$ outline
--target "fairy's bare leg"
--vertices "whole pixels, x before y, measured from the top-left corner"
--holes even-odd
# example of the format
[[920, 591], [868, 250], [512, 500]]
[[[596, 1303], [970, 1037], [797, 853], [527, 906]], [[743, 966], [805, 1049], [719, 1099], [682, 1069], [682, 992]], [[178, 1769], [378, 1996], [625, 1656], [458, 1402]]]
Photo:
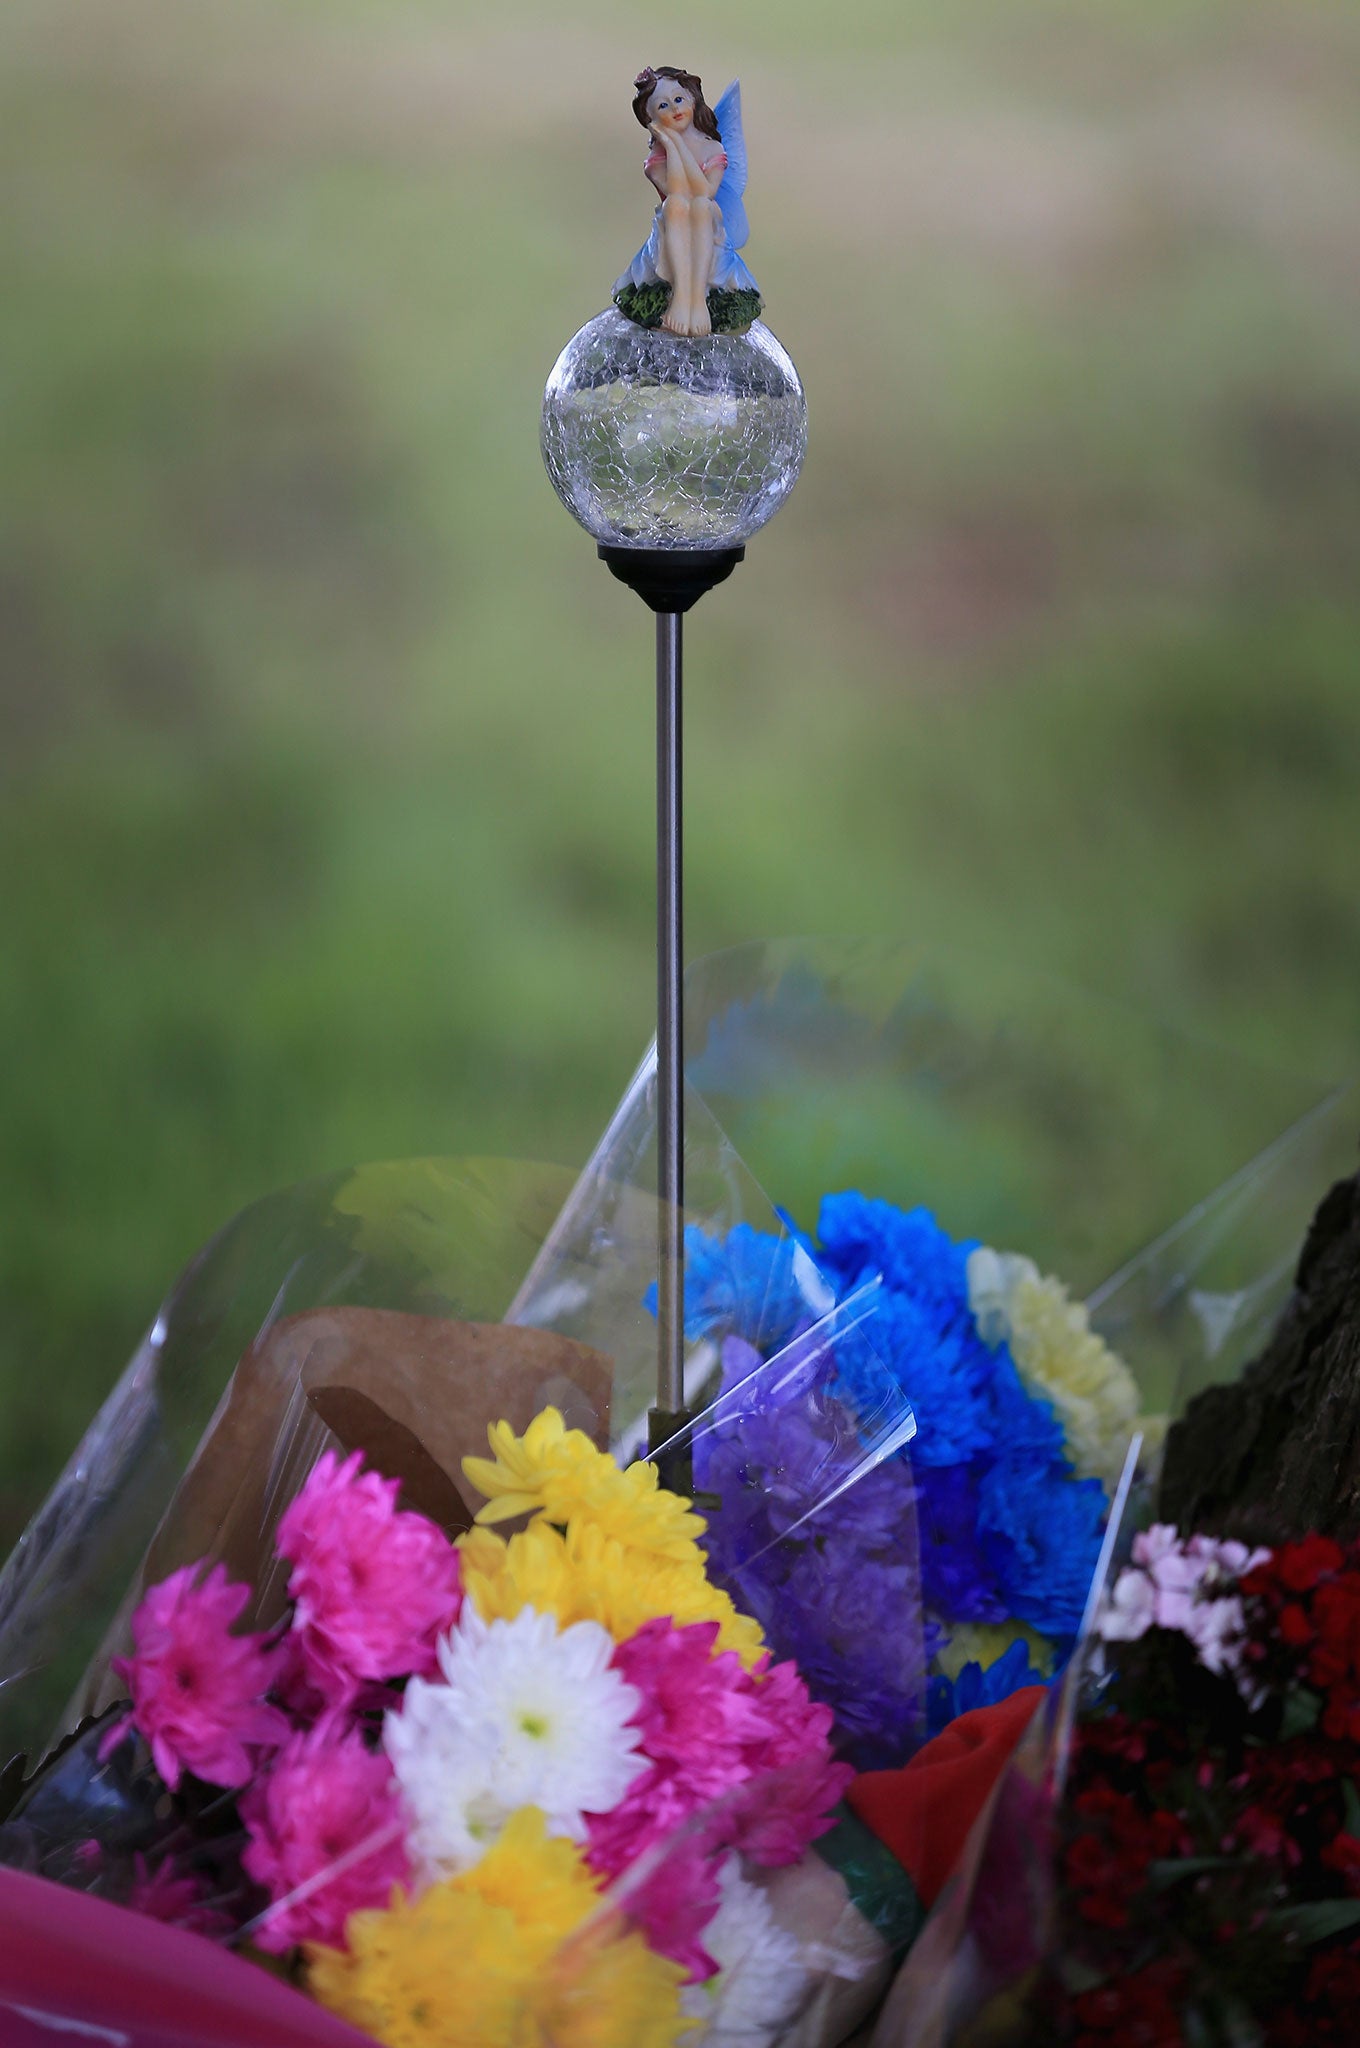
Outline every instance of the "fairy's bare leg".
[[692, 253], [692, 292], [690, 306], [690, 334], [697, 336], [711, 333], [711, 322], [707, 302], [708, 283], [711, 276], [716, 229], [714, 201], [705, 198], [692, 201], [691, 249]]
[[674, 331], [692, 336], [705, 335], [711, 331], [707, 294], [716, 231], [707, 176], [699, 163], [692, 136], [670, 130], [662, 135], [668, 158], [668, 174], [672, 191], [688, 188], [690, 200], [690, 267], [687, 298], [682, 302], [677, 288], [669, 310], [674, 317]]
[[693, 288], [693, 216], [694, 204], [687, 193], [667, 196], [662, 209], [662, 235], [672, 286], [671, 298], [661, 324], [665, 329], [676, 334], [687, 334], [692, 331], [690, 325]]

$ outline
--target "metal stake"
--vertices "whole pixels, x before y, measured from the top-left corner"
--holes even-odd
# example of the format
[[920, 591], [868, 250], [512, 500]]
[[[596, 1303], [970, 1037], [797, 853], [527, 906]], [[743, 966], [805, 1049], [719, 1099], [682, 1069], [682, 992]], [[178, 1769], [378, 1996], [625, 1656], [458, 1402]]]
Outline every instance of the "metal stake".
[[657, 843], [657, 982], [656, 1091], [658, 1162], [658, 1318], [657, 1403], [649, 1414], [649, 1449], [663, 1485], [687, 1498], [693, 1494], [691, 1418], [684, 1406], [684, 1109], [682, 831], [682, 616], [710, 589], [726, 579], [744, 556], [744, 547], [712, 550], [631, 549], [601, 542], [597, 552], [612, 574], [635, 591], [656, 615]]
[[679, 1417], [684, 1405], [684, 1236], [683, 877], [682, 846], [682, 613], [671, 611], [656, 614], [657, 853], [657, 1089], [659, 1256], [657, 1405], [661, 1415]]

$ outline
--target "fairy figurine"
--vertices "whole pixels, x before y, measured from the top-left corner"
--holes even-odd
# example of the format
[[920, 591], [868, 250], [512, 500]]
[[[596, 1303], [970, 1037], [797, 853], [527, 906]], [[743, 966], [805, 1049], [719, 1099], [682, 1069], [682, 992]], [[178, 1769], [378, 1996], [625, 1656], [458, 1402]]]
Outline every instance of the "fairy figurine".
[[697, 76], [677, 67], [645, 68], [634, 81], [633, 112], [653, 141], [643, 171], [660, 197], [648, 239], [614, 286], [614, 302], [621, 312], [640, 325], [690, 337], [746, 330], [763, 309], [757, 285], [738, 253], [749, 237], [743, 197], [747, 176], [739, 82], [733, 82], [710, 109]]

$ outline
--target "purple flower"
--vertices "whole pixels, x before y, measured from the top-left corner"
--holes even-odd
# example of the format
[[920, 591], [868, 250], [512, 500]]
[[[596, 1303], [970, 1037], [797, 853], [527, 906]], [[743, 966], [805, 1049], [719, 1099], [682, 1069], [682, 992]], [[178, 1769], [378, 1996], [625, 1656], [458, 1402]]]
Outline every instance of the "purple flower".
[[[918, 1730], [924, 1698], [921, 1591], [916, 1561], [915, 1494], [910, 1468], [896, 1459], [887, 1459], [847, 1484], [866, 1459], [847, 1410], [820, 1388], [784, 1404], [750, 1408], [713, 1428], [696, 1445], [696, 1482], [720, 1502], [710, 1514], [707, 1544], [714, 1576], [759, 1620], [780, 1655], [796, 1661], [816, 1698], [833, 1707], [842, 1739], [850, 1739], [860, 1766], [897, 1762]], [[747, 1363], [728, 1345], [724, 1355], [739, 1370]]]

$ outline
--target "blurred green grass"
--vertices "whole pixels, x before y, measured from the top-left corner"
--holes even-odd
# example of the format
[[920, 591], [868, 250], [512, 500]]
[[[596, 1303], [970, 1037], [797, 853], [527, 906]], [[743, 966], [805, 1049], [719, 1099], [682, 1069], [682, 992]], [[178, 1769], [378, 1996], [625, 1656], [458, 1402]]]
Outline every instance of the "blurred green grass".
[[810, 392], [812, 450], [795, 498], [690, 634], [687, 808], [690, 951], [802, 928], [934, 935], [1042, 965], [1324, 1077], [1351, 1064], [1360, 1015], [1356, 794], [1360, 781], [1359, 19], [1310, 0], [947, 6], [696, 5], [687, 48], [655, 47], [635, 11], [593, 0], [566, 22], [540, 3], [481, 19], [446, 5], [18, 1], [0, 47], [0, 390], [0, 1547], [19, 1528], [185, 1258], [238, 1206], [272, 1187], [348, 1161], [442, 1151], [583, 1158], [649, 1034], [652, 852], [648, 627], [553, 501], [537, 458], [537, 402], [555, 350], [600, 306], [647, 220], [627, 85], [639, 63], [679, 56], [718, 86], [737, 69], [746, 81], [753, 267]]

